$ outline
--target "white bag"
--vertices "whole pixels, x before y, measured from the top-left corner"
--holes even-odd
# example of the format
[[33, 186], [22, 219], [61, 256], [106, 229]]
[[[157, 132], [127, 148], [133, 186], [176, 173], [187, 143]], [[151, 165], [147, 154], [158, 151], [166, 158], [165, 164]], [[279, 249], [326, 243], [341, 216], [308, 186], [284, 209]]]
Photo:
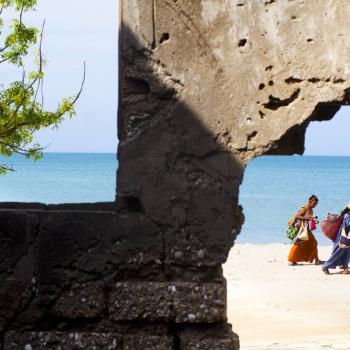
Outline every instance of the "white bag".
[[308, 241], [309, 239], [308, 227], [308, 223], [304, 221], [302, 221], [299, 231], [297, 235], [297, 239], [304, 241]]

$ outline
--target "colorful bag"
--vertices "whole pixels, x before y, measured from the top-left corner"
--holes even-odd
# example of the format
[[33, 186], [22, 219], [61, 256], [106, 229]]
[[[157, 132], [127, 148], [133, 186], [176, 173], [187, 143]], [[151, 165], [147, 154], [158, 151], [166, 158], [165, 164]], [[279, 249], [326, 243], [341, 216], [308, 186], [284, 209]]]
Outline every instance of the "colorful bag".
[[[302, 221], [296, 218], [296, 215], [293, 215], [288, 222], [287, 236], [288, 238], [289, 239], [293, 241], [297, 235], [302, 225]], [[307, 211], [305, 215], [306, 217], [307, 213]]]
[[329, 213], [327, 216], [327, 219], [323, 220], [321, 224], [321, 228], [323, 233], [325, 236], [333, 241], [336, 239], [338, 233], [342, 223], [343, 219], [343, 217], [336, 214]]
[[288, 222], [287, 237], [287, 238], [291, 240], [294, 240], [298, 232], [300, 225], [297, 224], [299, 224], [299, 220], [297, 220], [295, 214], [293, 217], [292, 216]]
[[316, 220], [310, 220], [309, 223], [309, 229], [312, 231], [316, 229]]
[[293, 226], [290, 226], [287, 230], [287, 235], [288, 239], [293, 240], [296, 236], [298, 232], [298, 228], [297, 227], [292, 225]]
[[[293, 241], [298, 235], [298, 234], [302, 231], [303, 227], [305, 227], [307, 231], [307, 225], [304, 225], [304, 221], [302, 220], [297, 219], [296, 215], [293, 215], [288, 222], [287, 237], [291, 240]], [[307, 209], [304, 216], [306, 218], [308, 214], [308, 213]], [[307, 237], [306, 239], [304, 238], [303, 240], [308, 240], [308, 234], [307, 232]], [[303, 206], [302, 210], [304, 208]]]

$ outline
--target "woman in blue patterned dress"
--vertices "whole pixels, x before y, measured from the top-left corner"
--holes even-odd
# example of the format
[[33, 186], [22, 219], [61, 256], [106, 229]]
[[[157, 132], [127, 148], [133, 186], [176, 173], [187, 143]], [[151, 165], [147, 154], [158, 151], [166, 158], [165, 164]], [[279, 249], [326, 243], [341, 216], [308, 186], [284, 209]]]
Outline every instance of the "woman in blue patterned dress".
[[322, 269], [325, 274], [329, 274], [329, 269], [334, 269], [340, 266], [343, 270], [342, 274], [350, 274], [349, 267], [348, 268], [350, 257], [350, 247], [341, 247], [339, 243], [342, 233], [343, 227], [347, 235], [349, 234], [350, 230], [350, 204], [342, 211], [341, 216], [343, 216], [343, 221], [341, 226], [338, 232], [337, 237], [334, 243], [332, 254], [328, 261], [323, 264]]

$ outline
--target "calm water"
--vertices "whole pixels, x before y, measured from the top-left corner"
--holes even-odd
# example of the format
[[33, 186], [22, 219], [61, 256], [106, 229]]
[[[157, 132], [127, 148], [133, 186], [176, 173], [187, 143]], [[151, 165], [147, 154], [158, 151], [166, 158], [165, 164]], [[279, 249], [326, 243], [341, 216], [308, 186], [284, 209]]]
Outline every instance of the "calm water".
[[5, 176], [0, 176], [0, 201], [42, 202], [55, 204], [60, 203], [88, 202], [107, 201], [114, 201], [115, 197], [116, 177], [116, 171], [117, 163], [115, 154], [61, 153], [48, 153], [39, 161], [35, 162], [24, 158], [20, 156], [15, 156], [9, 159], [0, 158], [0, 163], [13, 164], [14, 171]]
[[[241, 243], [247, 243], [288, 242], [285, 235], [287, 221], [299, 208], [307, 202], [307, 198], [312, 194], [318, 195], [320, 202], [315, 211], [319, 218], [323, 218], [328, 211], [338, 211], [350, 201], [350, 157], [294, 157], [261, 157], [250, 162], [245, 172], [244, 180], [240, 190], [240, 203], [244, 208], [246, 220], [238, 240]], [[115, 196], [115, 176], [117, 163], [115, 154], [78, 154], [48, 153], [42, 160], [35, 163], [18, 156], [12, 158], [10, 163], [15, 167], [16, 171], [0, 178], [0, 201], [12, 201], [58, 203], [113, 201]], [[321, 244], [330, 244], [329, 240], [323, 237], [321, 231], [317, 229], [316, 236]]]
[[[350, 202], [350, 157], [307, 157], [294, 156], [290, 157], [259, 157], [248, 164], [240, 191], [240, 203], [244, 208], [246, 220], [238, 242], [258, 242], [262, 243], [273, 242], [289, 242], [285, 235], [287, 222], [291, 216], [295, 214], [302, 205], [306, 204], [310, 194], [316, 194], [320, 201], [314, 212], [322, 220], [329, 211], [338, 211]], [[324, 237], [320, 229], [316, 229], [316, 236], [320, 244], [331, 244], [331, 241]]]

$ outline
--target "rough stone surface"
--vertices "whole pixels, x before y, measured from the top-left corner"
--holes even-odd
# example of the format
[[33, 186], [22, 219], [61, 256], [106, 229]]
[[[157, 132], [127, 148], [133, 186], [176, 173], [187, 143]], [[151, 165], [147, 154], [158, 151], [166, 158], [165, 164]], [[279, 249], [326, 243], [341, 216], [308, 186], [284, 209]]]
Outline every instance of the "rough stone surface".
[[85, 318], [88, 319], [102, 316], [106, 307], [105, 302], [105, 297], [106, 289], [104, 284], [99, 282], [90, 282], [92, 283], [76, 284], [63, 292], [53, 304], [51, 311], [55, 316], [71, 319]]
[[225, 285], [212, 283], [201, 284], [189, 283], [178, 283], [134, 282], [117, 282], [115, 287], [110, 296], [109, 306], [110, 318], [116, 321], [129, 320], [168, 321], [173, 321], [179, 323], [205, 323], [222, 322], [226, 320], [226, 292]]
[[[97, 332], [56, 332], [52, 331], [30, 332], [17, 333], [12, 331], [7, 333], [4, 340], [4, 349], [9, 350], [76, 350], [80, 349], [85, 350], [89, 349], [94, 350], [174, 350], [178, 348], [174, 337], [166, 334], [152, 334], [142, 331], [128, 334]], [[189, 350], [195, 350], [199, 349], [204, 350], [235, 350], [239, 349], [239, 342], [237, 337], [231, 335], [226, 328], [218, 327], [204, 329], [196, 328], [183, 331], [176, 335], [178, 342], [182, 349]]]
[[222, 322], [226, 321], [226, 284], [221, 284], [211, 283], [201, 284], [180, 283], [169, 286], [169, 289], [173, 297], [173, 309], [175, 313], [175, 322], [180, 323], [209, 323]]
[[171, 295], [168, 291], [166, 283], [147, 283], [129, 282], [123, 283], [118, 281], [114, 290], [110, 297], [109, 306], [111, 313], [111, 318], [116, 321], [123, 320], [146, 320], [155, 321], [157, 320], [170, 321], [172, 317], [172, 304]]
[[[248, 160], [253, 156], [276, 150], [280, 153], [303, 152], [303, 133], [309, 121], [317, 119], [327, 119], [333, 115], [334, 110], [315, 115], [315, 107], [321, 103], [343, 104], [348, 102], [350, 64], [343, 58], [348, 56], [350, 47], [347, 42], [349, 31], [347, 27], [349, 4], [346, 0], [326, 0], [316, 1], [294, 0], [290, 1], [278, 0], [269, 1], [251, 0], [206, 0], [192, 1], [180, 0], [128, 1], [124, 0], [123, 5], [124, 27], [134, 34], [133, 47], [140, 54], [148, 54], [149, 69], [153, 69], [153, 80], [158, 77], [164, 85], [168, 85], [162, 76], [178, 83], [177, 102], [185, 105], [198, 122], [215, 138], [215, 143], [234, 154], [239, 159]], [[139, 74], [141, 70], [131, 69], [137, 64], [127, 62], [126, 74]], [[295, 136], [297, 141], [287, 147], [286, 140]], [[147, 70], [143, 68], [143, 82], [148, 83]], [[149, 83], [150, 91], [146, 97], [154, 93], [153, 85]], [[158, 114], [153, 116], [153, 120], [158, 119]]]
[[4, 349], [9, 350], [76, 350], [80, 349], [85, 350], [123, 350], [121, 338], [118, 335], [110, 333], [96, 333], [74, 332], [67, 333], [61, 332], [25, 332], [21, 334], [10, 332], [5, 336]]
[[188, 328], [180, 334], [179, 339], [179, 348], [186, 350], [195, 350], [199, 349], [204, 350], [239, 350], [239, 341], [238, 336], [233, 333], [229, 327], [220, 325], [221, 326], [207, 327]]
[[147, 349], [152, 350], [175, 350], [174, 345], [174, 338], [170, 336], [162, 335], [164, 336], [159, 336], [147, 334], [141, 334], [136, 335], [132, 335], [126, 336], [123, 340], [123, 350], [143, 350]]
[[348, 17], [350, 4], [347, 0], [272, 0], [268, 1], [252, 0], [121, 0], [120, 49], [120, 87], [118, 125], [119, 137], [117, 187], [118, 195], [114, 203], [45, 205], [38, 203], [1, 203], [0, 208], [0, 341], [3, 349], [60, 349], [59, 341], [66, 341], [64, 349], [94, 348], [99, 349], [239, 349], [238, 338], [226, 324], [226, 286], [221, 267], [243, 223], [242, 209], [238, 204], [239, 187], [246, 163], [255, 156], [262, 154], [290, 154], [303, 152], [305, 129], [312, 120], [329, 120], [343, 104], [349, 104], [350, 64], [346, 59], [350, 54]]
[[174, 350], [174, 338], [165, 334], [161, 335], [149, 334], [142, 331], [128, 334], [93, 332], [47, 332], [25, 332], [21, 334], [10, 332], [5, 336], [4, 349], [9, 350], [76, 350], [80, 349], [85, 350]]

